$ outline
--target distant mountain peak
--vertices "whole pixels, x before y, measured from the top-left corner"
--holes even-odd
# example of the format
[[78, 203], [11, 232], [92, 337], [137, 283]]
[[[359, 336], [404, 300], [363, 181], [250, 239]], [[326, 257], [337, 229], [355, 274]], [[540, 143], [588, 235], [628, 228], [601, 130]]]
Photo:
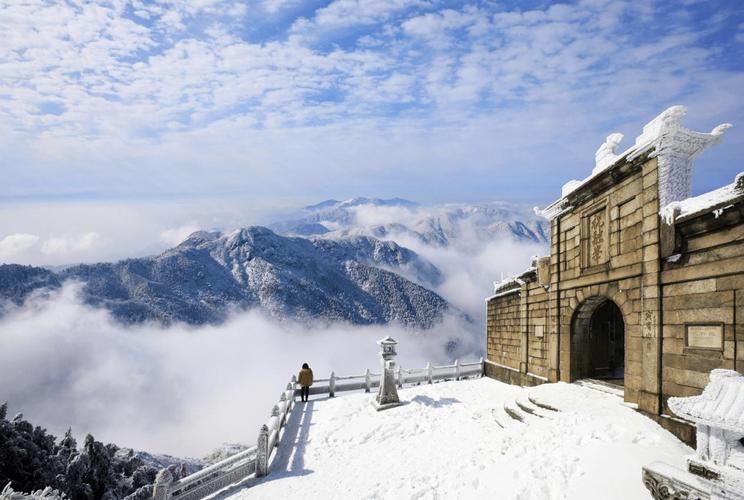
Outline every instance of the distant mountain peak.
[[338, 208], [367, 205], [380, 206], [399, 206], [412, 208], [420, 206], [418, 203], [398, 197], [388, 199], [361, 197], [354, 197], [339, 203]]
[[303, 207], [304, 210], [313, 211], [332, 207], [337, 205], [342, 202], [332, 199], [328, 199], [330, 200], [325, 200], [315, 204]]

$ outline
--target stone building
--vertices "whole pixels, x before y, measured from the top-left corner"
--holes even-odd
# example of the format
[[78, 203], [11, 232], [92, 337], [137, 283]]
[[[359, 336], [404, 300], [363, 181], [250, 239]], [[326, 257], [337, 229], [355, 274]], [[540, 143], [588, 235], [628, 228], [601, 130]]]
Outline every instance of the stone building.
[[690, 434], [668, 417], [667, 397], [698, 395], [707, 384], [710, 369], [727, 368], [744, 372], [744, 172], [729, 186], [691, 198], [692, 160], [707, 147], [718, 142], [728, 124], [720, 125], [707, 134], [688, 130], [679, 123], [687, 109], [674, 105], [646, 125], [633, 146], [619, 155], [614, 151], [623, 135], [612, 133], [596, 153], [596, 167], [585, 180], [564, 184], [561, 198], [539, 212], [551, 221], [550, 256], [534, 258], [532, 267], [519, 276], [499, 283], [487, 301], [487, 375], [501, 380], [524, 385], [589, 378], [602, 379], [623, 387], [626, 400], [689, 440]]

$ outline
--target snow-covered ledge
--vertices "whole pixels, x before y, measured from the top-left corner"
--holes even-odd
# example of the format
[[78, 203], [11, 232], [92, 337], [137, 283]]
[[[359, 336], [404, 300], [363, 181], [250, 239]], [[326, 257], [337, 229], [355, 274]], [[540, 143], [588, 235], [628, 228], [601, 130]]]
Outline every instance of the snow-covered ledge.
[[744, 420], [744, 376], [733, 370], [717, 369], [711, 371], [709, 383], [701, 395], [690, 397], [671, 397], [668, 402], [670, 409], [677, 415], [697, 425], [697, 454], [687, 457], [688, 471], [683, 471], [657, 461], [643, 468], [644, 483], [656, 499], [679, 498], [723, 499], [740, 500], [744, 499]]
[[688, 111], [685, 106], [677, 105], [667, 109], [644, 126], [641, 134], [635, 140], [635, 144], [620, 154], [616, 154], [615, 150], [623, 136], [618, 133], [610, 134], [595, 154], [595, 166], [590, 176], [582, 180], [571, 180], [563, 185], [561, 197], [544, 209], [534, 211], [551, 221], [571, 209], [567, 197], [592, 179], [600, 175], [621, 160], [631, 161], [650, 151], [649, 157], [658, 157], [659, 187], [659, 206], [664, 207], [673, 202], [678, 202], [691, 197], [692, 161], [707, 148], [719, 142], [722, 134], [733, 125], [728, 123], [720, 124], [708, 133], [692, 131], [682, 126], [681, 121]]

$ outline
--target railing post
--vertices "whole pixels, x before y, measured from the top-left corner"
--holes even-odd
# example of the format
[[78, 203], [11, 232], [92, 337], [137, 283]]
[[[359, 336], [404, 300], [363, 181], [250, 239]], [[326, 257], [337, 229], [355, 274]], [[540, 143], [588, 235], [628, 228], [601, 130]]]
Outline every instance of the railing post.
[[275, 404], [272, 409], [271, 412], [271, 416], [274, 417], [279, 417], [280, 413], [280, 409], [278, 405], [276, 404]]
[[168, 500], [170, 496], [169, 488], [174, 479], [171, 473], [168, 469], [161, 469], [156, 476], [153, 488], [153, 493], [152, 500]]
[[398, 388], [402, 388], [402, 368], [399, 364], [396, 369], [396, 374], [397, 384]]
[[430, 362], [428, 362], [426, 366], [428, 384], [433, 384], [433, 371], [432, 366]]
[[335, 397], [335, 388], [336, 382], [335, 373], [336, 372], [332, 371], [329, 378], [329, 397]]
[[371, 369], [367, 368], [365, 374], [365, 392], [369, 393], [371, 389], [371, 377], [370, 370]]
[[458, 358], [455, 362], [454, 366], [455, 374], [455, 380], [460, 380], [460, 363]]
[[282, 415], [280, 419], [280, 427], [284, 425], [286, 417], [288, 414], [289, 403], [287, 401], [286, 395], [283, 391], [280, 397], [280, 402], [282, 405]]
[[268, 460], [269, 456], [268, 443], [269, 431], [268, 427], [265, 423], [260, 429], [257, 441], [256, 471], [255, 476], [259, 478], [268, 474]]
[[484, 359], [482, 356], [479, 361], [480, 363], [480, 377], [486, 376], [485, 375], [485, 364]]
[[292, 390], [292, 399], [294, 402], [296, 392], [297, 382], [296, 375], [292, 375], [290, 382], [288, 385], [288, 390]]

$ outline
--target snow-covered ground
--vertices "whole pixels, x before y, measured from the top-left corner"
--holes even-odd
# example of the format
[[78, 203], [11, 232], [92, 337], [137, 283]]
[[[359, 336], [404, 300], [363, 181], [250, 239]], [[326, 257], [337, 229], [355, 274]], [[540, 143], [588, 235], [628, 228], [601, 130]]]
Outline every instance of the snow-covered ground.
[[[619, 397], [571, 384], [548, 384], [532, 389], [516, 387], [485, 378], [467, 381], [449, 382], [402, 389], [400, 395], [407, 405], [377, 413], [370, 403], [373, 395], [358, 393], [296, 405], [268, 477], [248, 482], [249, 487], [233, 489], [225, 494], [233, 500], [266, 499], [465, 499], [488, 498], [515, 499], [619, 499], [650, 498], [641, 481], [641, 466], [657, 459], [680, 467], [690, 449], [654, 422], [623, 405]], [[542, 409], [545, 419], [527, 415], [524, 424], [508, 418], [502, 409], [505, 402], [525, 401], [528, 392], [532, 398], [560, 409], [559, 413]]]

